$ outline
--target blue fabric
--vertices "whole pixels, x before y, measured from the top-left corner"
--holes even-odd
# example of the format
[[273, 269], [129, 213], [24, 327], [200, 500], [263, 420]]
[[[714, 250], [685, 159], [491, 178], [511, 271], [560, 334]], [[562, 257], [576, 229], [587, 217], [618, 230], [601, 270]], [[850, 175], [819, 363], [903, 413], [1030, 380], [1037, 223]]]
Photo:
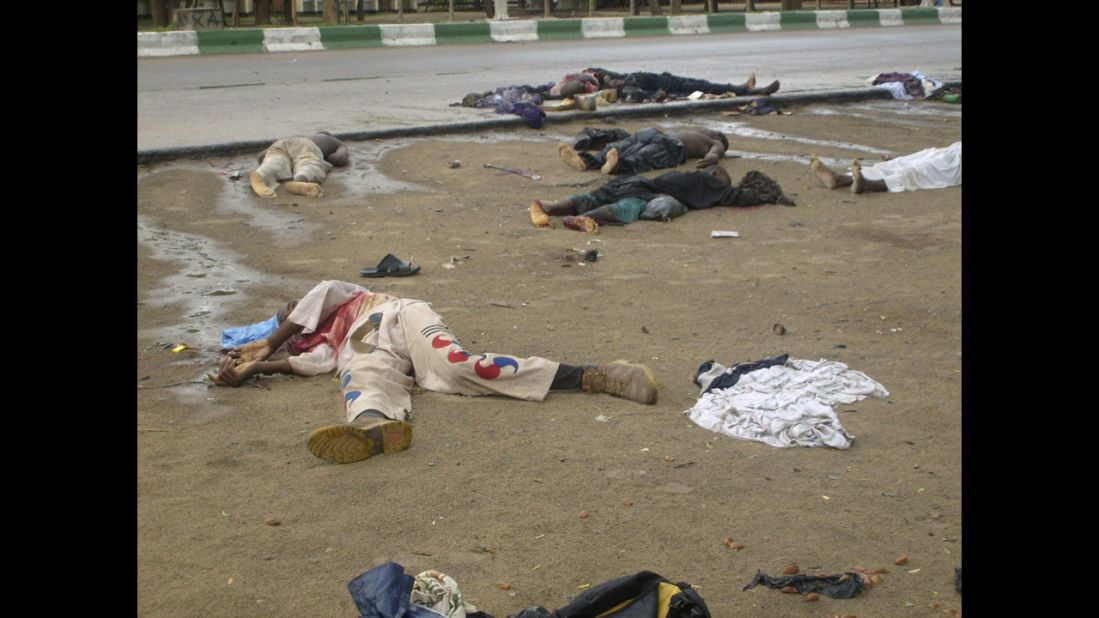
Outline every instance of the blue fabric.
[[222, 331], [221, 346], [227, 348], [240, 346], [244, 344], [266, 338], [277, 330], [279, 323], [276, 315], [269, 319], [255, 324], [245, 326], [228, 328]]
[[410, 599], [414, 581], [412, 576], [405, 574], [403, 565], [392, 562], [388, 562], [365, 572], [348, 583], [348, 589], [360, 613], [360, 618], [437, 618], [442, 615], [424, 606], [412, 604]]

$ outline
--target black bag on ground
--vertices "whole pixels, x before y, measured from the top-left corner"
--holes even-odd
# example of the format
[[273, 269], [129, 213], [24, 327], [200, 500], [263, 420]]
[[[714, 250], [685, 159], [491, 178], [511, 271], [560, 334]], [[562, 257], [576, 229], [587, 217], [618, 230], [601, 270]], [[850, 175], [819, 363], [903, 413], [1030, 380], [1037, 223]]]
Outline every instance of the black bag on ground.
[[643, 571], [636, 574], [609, 581], [586, 590], [566, 606], [552, 613], [540, 608], [530, 608], [511, 618], [533, 618], [537, 617], [558, 618], [711, 618], [708, 608], [700, 595], [685, 582], [675, 584], [653, 572]]

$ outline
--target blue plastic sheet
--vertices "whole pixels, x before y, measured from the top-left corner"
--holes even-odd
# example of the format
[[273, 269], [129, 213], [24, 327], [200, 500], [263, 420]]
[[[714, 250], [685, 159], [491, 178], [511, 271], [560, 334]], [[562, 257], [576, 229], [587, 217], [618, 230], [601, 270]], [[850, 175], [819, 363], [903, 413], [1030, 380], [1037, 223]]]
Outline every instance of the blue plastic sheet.
[[221, 344], [223, 348], [239, 347], [244, 344], [266, 338], [274, 332], [279, 325], [277, 316], [272, 316], [269, 320], [245, 326], [228, 328], [222, 331], [222, 335]]

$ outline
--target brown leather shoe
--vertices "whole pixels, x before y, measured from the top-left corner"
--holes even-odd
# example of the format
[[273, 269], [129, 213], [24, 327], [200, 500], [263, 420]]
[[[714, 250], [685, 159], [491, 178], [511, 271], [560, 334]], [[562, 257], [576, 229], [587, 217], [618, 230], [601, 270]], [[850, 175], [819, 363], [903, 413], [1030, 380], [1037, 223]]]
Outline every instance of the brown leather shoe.
[[619, 360], [611, 364], [585, 369], [582, 378], [581, 387], [583, 391], [593, 393], [604, 393], [645, 404], [653, 404], [657, 402], [659, 389], [654, 373], [648, 367]]
[[312, 433], [308, 441], [308, 449], [315, 457], [336, 463], [350, 463], [367, 459], [375, 455], [395, 453], [409, 448], [412, 440], [412, 428], [409, 422], [367, 417], [347, 423], [319, 428]]

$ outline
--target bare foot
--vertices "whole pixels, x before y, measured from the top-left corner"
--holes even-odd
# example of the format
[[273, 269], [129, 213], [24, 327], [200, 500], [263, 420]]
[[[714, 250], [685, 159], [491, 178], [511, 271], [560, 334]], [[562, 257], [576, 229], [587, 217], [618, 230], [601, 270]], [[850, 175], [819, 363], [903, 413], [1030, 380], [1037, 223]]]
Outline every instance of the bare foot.
[[606, 160], [600, 171], [602, 174], [607, 175], [613, 174], [619, 164], [619, 151], [615, 148], [611, 148], [606, 155]]
[[865, 188], [865, 180], [861, 173], [861, 160], [857, 159], [852, 164], [852, 177], [851, 192], [854, 194], [861, 194]]
[[756, 75], [753, 71], [745, 84], [748, 89], [753, 89], [756, 85]]
[[569, 216], [563, 218], [563, 224], [568, 228], [592, 234], [599, 234], [599, 224], [592, 218], [585, 216]]
[[578, 171], [585, 171], [587, 168], [586, 164], [573, 147], [563, 143], [558, 146], [559, 157], [568, 165]]
[[319, 184], [311, 182], [287, 181], [284, 186], [289, 193], [310, 197], [323, 197], [323, 192]]
[[531, 221], [535, 227], [544, 228], [554, 228], [551, 217], [544, 212], [541, 201], [536, 199], [531, 203], [530, 210]]
[[[850, 179], [842, 175], [837, 174], [822, 163], [814, 153], [811, 157], [810, 167], [812, 171], [824, 186], [829, 189], [832, 189], [849, 184]], [[842, 182], [845, 180], [849, 182]]]
[[254, 170], [249, 177], [250, 186], [257, 195], [264, 198], [272, 198], [276, 197], [275, 191], [271, 188], [267, 186], [262, 176]]
[[758, 94], [769, 95], [779, 90], [780, 84], [779, 80], [776, 80], [764, 88], [758, 90], [756, 93]]

